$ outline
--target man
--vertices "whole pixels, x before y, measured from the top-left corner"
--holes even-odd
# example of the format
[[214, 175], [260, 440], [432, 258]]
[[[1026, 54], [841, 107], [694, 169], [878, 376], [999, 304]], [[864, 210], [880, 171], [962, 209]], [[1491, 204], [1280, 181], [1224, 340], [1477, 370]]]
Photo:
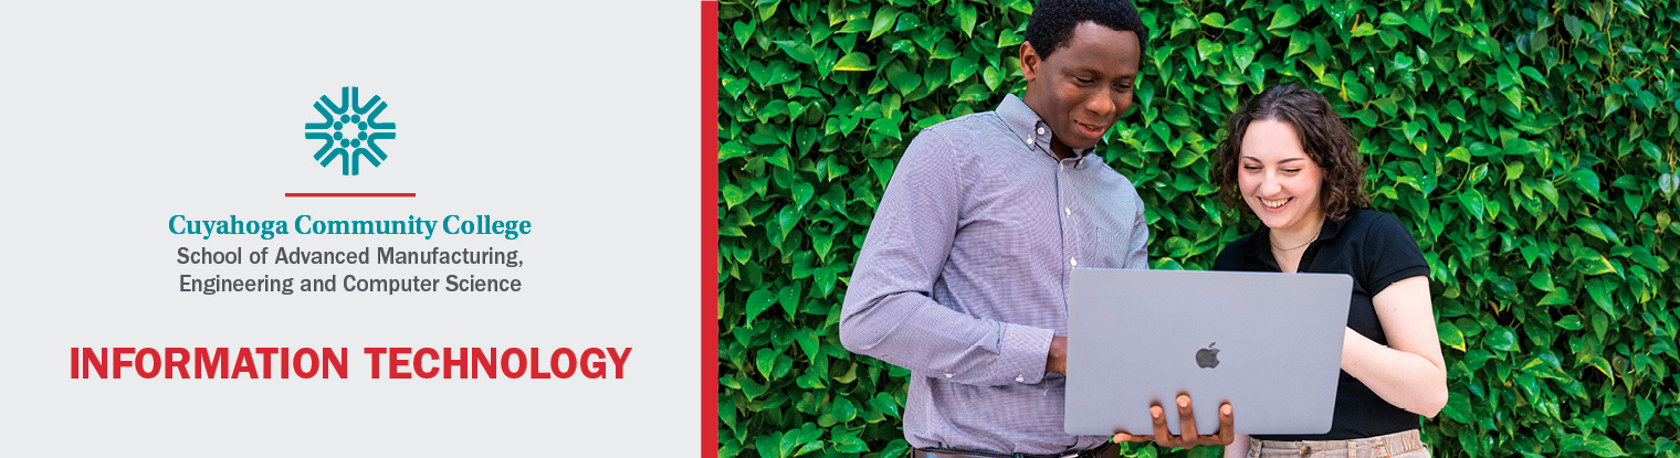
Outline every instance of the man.
[[[1075, 267], [1146, 269], [1147, 230], [1142, 202], [1132, 184], [1091, 153], [1106, 131], [1128, 110], [1147, 32], [1134, 6], [1124, 0], [1043, 0], [1033, 10], [1020, 51], [1021, 73], [1028, 82], [1024, 98], [1008, 95], [995, 111], [965, 116], [925, 129], [913, 140], [896, 169], [869, 230], [843, 306], [839, 335], [847, 349], [911, 369], [908, 403], [903, 415], [905, 436], [920, 457], [1105, 455], [1108, 436], [1070, 436], [1063, 430], [1068, 278]], [[1166, 436], [1164, 422], [1158, 421], [1156, 441], [1174, 446], [1229, 442], [1229, 436]], [[1187, 415], [1188, 399], [1180, 399], [1180, 411]], [[1159, 406], [1151, 412], [1160, 421]]]

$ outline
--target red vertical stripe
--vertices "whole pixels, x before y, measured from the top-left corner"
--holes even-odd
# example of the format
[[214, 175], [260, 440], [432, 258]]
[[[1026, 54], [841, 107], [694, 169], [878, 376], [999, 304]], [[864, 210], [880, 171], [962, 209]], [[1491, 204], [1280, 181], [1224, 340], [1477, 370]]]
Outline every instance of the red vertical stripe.
[[717, 356], [718, 326], [717, 315], [718, 311], [717, 256], [718, 248], [717, 215], [718, 183], [717, 162], [719, 146], [718, 139], [718, 35], [717, 3], [713, 1], [702, 1], [701, 47], [702, 65], [701, 85], [702, 109], [700, 174], [701, 173], [701, 283], [701, 346], [702, 380], [701, 457], [718, 457], [718, 360]]

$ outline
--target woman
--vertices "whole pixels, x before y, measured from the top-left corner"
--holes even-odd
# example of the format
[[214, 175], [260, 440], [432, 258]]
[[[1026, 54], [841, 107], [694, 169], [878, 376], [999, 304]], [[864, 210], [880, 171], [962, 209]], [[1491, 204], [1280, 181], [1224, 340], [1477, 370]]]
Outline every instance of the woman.
[[1324, 96], [1292, 84], [1269, 88], [1229, 117], [1229, 137], [1219, 145], [1219, 180], [1226, 203], [1252, 211], [1263, 226], [1224, 248], [1214, 263], [1214, 270], [1338, 273], [1352, 275], [1354, 283], [1341, 361], [1342, 370], [1331, 431], [1320, 435], [1241, 437], [1227, 447], [1225, 457], [1318, 456], [1318, 452], [1347, 457], [1347, 448], [1354, 447], [1358, 456], [1430, 457], [1418, 437], [1419, 415], [1434, 417], [1447, 402], [1446, 371], [1433, 317], [1426, 262], [1407, 229], [1394, 216], [1363, 208], [1370, 200], [1362, 191], [1363, 168], [1355, 154], [1356, 142]]

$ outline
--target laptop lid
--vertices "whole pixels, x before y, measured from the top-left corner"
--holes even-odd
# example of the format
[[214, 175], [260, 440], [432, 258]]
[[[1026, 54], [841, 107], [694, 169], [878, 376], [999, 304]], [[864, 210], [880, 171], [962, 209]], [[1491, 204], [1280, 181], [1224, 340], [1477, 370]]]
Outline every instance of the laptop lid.
[[1321, 434], [1330, 430], [1340, 372], [1339, 367], [1353, 279], [1344, 274], [1304, 274], [1154, 270], [1077, 269], [1072, 273], [1069, 299], [1065, 430], [1072, 435], [1106, 435], [1121, 430], [1138, 435], [1152, 435], [1153, 425], [1147, 409], [1154, 403], [1163, 406], [1169, 433], [1180, 434], [1175, 397], [1184, 392], [1192, 397], [1197, 430], [1201, 434], [1217, 434], [1219, 406], [1231, 402], [1236, 434]]

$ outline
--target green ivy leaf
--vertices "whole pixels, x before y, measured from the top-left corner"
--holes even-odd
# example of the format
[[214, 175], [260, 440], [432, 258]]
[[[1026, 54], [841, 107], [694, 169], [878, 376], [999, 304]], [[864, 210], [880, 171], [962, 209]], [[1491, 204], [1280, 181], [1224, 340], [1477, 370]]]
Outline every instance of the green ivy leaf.
[[1225, 26], [1225, 19], [1222, 13], [1214, 12], [1203, 16], [1200, 23], [1215, 27], [1224, 28]]
[[818, 55], [817, 51], [808, 44], [802, 41], [783, 40], [775, 42], [789, 57], [802, 64], [810, 64], [814, 62]]
[[780, 354], [778, 350], [774, 348], [760, 348], [755, 355], [755, 367], [764, 378], [769, 379], [773, 377], [776, 359]]
[[719, 162], [730, 159], [740, 157], [744, 157], [752, 154], [752, 149], [738, 142], [733, 141], [729, 141], [721, 145], [719, 151]]
[[896, 90], [902, 94], [908, 93], [920, 86], [922, 79], [920, 74], [909, 71], [899, 62], [892, 62], [885, 70], [885, 75], [890, 83]]
[[897, 7], [892, 6], [888, 6], [876, 12], [874, 16], [873, 21], [867, 41], [872, 41], [890, 29], [895, 23], [901, 12]]
[[1590, 218], [1582, 218], [1575, 221], [1573, 226], [1598, 239], [1605, 242], [1620, 245], [1621, 242], [1615, 231], [1603, 223]]
[[1184, 127], [1191, 127], [1191, 119], [1188, 113], [1183, 107], [1177, 105], [1168, 106], [1163, 118], [1173, 125]]
[[966, 54], [957, 56], [953, 59], [950, 65], [950, 79], [951, 83], [958, 83], [963, 82], [974, 75], [978, 71], [979, 66], [975, 59], [969, 55]]
[[732, 26], [733, 34], [737, 41], [739, 46], [745, 46], [757, 26], [757, 22], [749, 21], [735, 21]]
[[1255, 59], [1259, 48], [1259, 44], [1248, 46], [1236, 46], [1233, 50], [1232, 54], [1239, 71], [1246, 71], [1248, 67], [1252, 64]]
[[769, 291], [759, 290], [752, 293], [747, 300], [745, 304], [746, 316], [746, 323], [750, 326], [756, 317], [771, 306], [775, 300], [775, 295]]
[[795, 67], [785, 62], [775, 62], [770, 68], [770, 73], [764, 85], [769, 86], [777, 85], [795, 80], [799, 77], [800, 73]]
[[1026, 41], [1020, 32], [1013, 29], [1007, 29], [999, 32], [996, 47], [999, 48], [1014, 49]]
[[831, 410], [836, 416], [836, 418], [843, 422], [849, 422], [856, 418], [858, 414], [856, 406], [849, 398], [842, 397], [834, 399]]
[[981, 73], [983, 81], [989, 89], [995, 90], [1002, 82], [1002, 74], [997, 67], [985, 67]]
[[1417, 14], [1408, 16], [1405, 23], [1412, 29], [1426, 38], [1433, 39], [1433, 31], [1429, 19], [1430, 15]]
[[1223, 51], [1223, 45], [1203, 39], [1197, 42], [1196, 47], [1199, 57], [1204, 60], [1208, 59], [1210, 55], [1214, 55]]
[[1225, 27], [1228, 30], [1239, 33], [1246, 36], [1253, 34], [1253, 21], [1246, 17], [1240, 17], [1228, 23]]
[[1449, 151], [1446, 156], [1449, 159], [1457, 160], [1466, 164], [1471, 163], [1471, 156], [1470, 152], [1466, 147], [1458, 146]]
[[911, 448], [907, 442], [902, 439], [895, 439], [888, 443], [886, 447], [882, 449], [881, 458], [895, 458], [909, 456], [911, 455]]
[[1582, 272], [1587, 275], [1602, 275], [1616, 272], [1607, 259], [1601, 255], [1595, 255], [1578, 259], [1578, 262], [1581, 264]]
[[834, 71], [866, 71], [874, 69], [869, 57], [865, 54], [857, 52], [847, 54], [836, 63], [833, 68]]
[[777, 300], [784, 310], [789, 318], [794, 317], [802, 297], [800, 283], [790, 283], [782, 288], [777, 296]]
[[1572, 40], [1580, 40], [1582, 33], [1582, 24], [1579, 18], [1573, 15], [1566, 15], [1563, 21], [1564, 25]]
[[902, 13], [899, 17], [893, 29], [894, 32], [898, 32], [913, 31], [921, 29], [923, 25], [920, 18], [916, 15], [912, 13]]
[[819, 234], [811, 234], [813, 248], [820, 259], [826, 260], [833, 247], [834, 236], [827, 234]]
[[728, 208], [732, 208], [746, 201], [751, 195], [749, 192], [731, 183], [727, 183], [719, 187], [720, 193], [724, 199]]
[[785, 458], [785, 455], [781, 453], [779, 445], [783, 437], [782, 433], [778, 431], [758, 437], [755, 441], [755, 445], [759, 454], [760, 458]]
[[1502, 327], [1497, 327], [1490, 331], [1483, 341], [1483, 343], [1486, 347], [1503, 351], [1513, 351], [1515, 348], [1515, 335], [1510, 329]]
[[1448, 418], [1461, 424], [1466, 424], [1470, 423], [1470, 413], [1472, 410], [1468, 397], [1469, 394], [1455, 391], [1449, 391], [1449, 398], [1447, 404], [1443, 407], [1442, 412]]
[[805, 389], [811, 390], [822, 389], [827, 387], [826, 383], [824, 379], [811, 372], [806, 372], [795, 379], [795, 386]]
[[1200, 27], [1194, 17], [1186, 16], [1178, 18], [1172, 22], [1169, 37], [1177, 37], [1181, 32], [1195, 30]]
[[1463, 334], [1458, 328], [1450, 323], [1442, 321], [1436, 324], [1439, 337], [1442, 344], [1458, 350], [1462, 352], [1466, 350], [1465, 342]]
[[1589, 353], [1582, 353], [1578, 356], [1580, 361], [1597, 370], [1607, 378], [1615, 378], [1609, 362], [1601, 356]]
[[1587, 280], [1586, 287], [1587, 292], [1593, 303], [1608, 314], [1615, 316], [1619, 314], [1617, 309], [1611, 298], [1611, 286], [1601, 279], [1595, 279]]
[[[1285, 58], [1302, 53], [1309, 49], [1312, 45], [1313, 40], [1312, 35], [1304, 31], [1296, 31], [1291, 34], [1291, 38], [1286, 49]], [[1323, 73], [1320, 71], [1315, 71], [1315, 73]]]
[[1612, 440], [1601, 435], [1589, 434], [1584, 436], [1572, 434], [1564, 435], [1561, 452], [1565, 453], [1578, 452], [1586, 452], [1604, 458], [1627, 456], [1626, 452]]
[[1474, 189], [1470, 189], [1461, 193], [1457, 196], [1460, 203], [1468, 214], [1478, 220], [1484, 220], [1486, 213], [1486, 199], [1480, 192]]
[[844, 453], [863, 453], [869, 450], [867, 443], [852, 433], [837, 429], [834, 433], [834, 438], [835, 450]]
[[902, 403], [886, 393], [878, 393], [870, 400], [869, 405], [878, 411], [895, 418], [900, 417], [901, 413]]
[[1292, 4], [1284, 4], [1273, 12], [1272, 19], [1266, 30], [1276, 30], [1290, 27], [1301, 21], [1301, 15], [1297, 12]]
[[973, 3], [952, 1], [951, 4], [956, 11], [957, 23], [963, 32], [965, 36], [972, 37], [974, 28], [977, 20], [977, 10]]
[[1576, 331], [1583, 329], [1584, 325], [1579, 315], [1570, 314], [1560, 319], [1554, 324], [1559, 327], [1567, 330]]

